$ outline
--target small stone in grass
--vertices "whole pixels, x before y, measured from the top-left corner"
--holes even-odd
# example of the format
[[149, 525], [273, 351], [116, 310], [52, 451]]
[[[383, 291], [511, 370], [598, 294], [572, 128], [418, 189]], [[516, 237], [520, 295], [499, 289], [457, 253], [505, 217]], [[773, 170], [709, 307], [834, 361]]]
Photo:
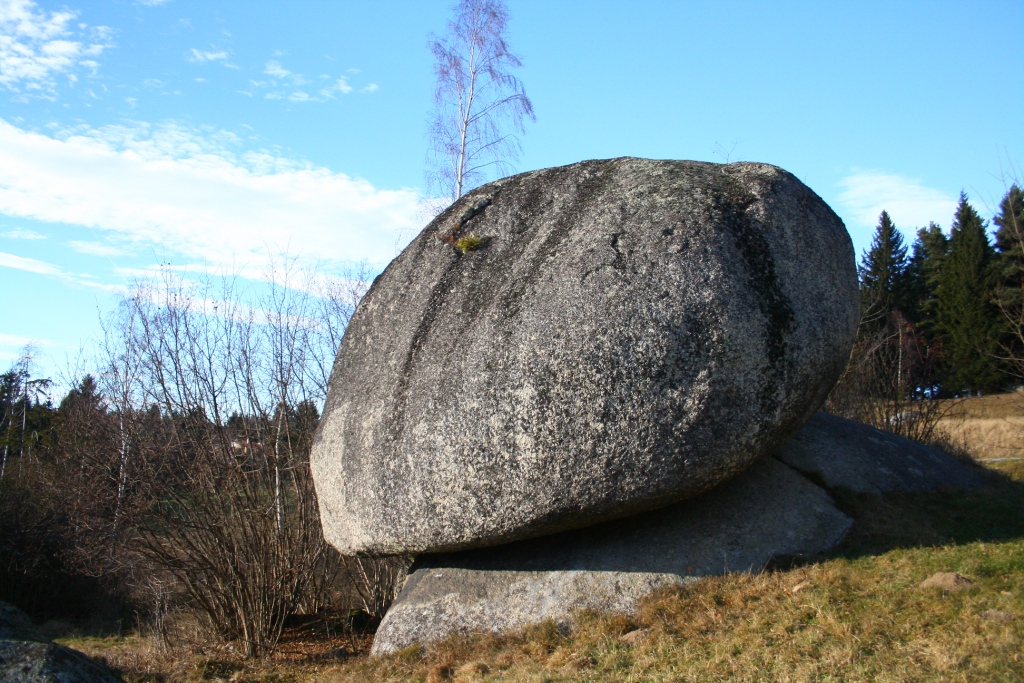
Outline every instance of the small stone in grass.
[[939, 572], [934, 574], [920, 584], [919, 588], [938, 588], [947, 592], [953, 592], [961, 590], [968, 587], [973, 584], [972, 580], [958, 573], [952, 572]]
[[645, 638], [649, 634], [649, 629], [641, 628], [629, 632], [619, 637], [620, 642], [630, 646], [635, 646]]
[[1009, 612], [992, 609], [980, 612], [978, 616], [987, 620], [1003, 622], [1009, 622], [1013, 620], [1013, 615]]

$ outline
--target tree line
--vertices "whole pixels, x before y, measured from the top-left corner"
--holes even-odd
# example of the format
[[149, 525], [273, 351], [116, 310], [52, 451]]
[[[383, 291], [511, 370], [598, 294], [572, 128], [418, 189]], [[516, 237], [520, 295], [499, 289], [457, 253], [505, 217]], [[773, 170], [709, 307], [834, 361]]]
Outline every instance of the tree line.
[[199, 616], [205, 636], [232, 643], [247, 656], [272, 650], [290, 614], [313, 614], [341, 601], [379, 617], [404, 570], [404, 561], [341, 557], [324, 542], [309, 465], [309, 452], [334, 359], [347, 321], [369, 281], [364, 271], [333, 279], [283, 270], [267, 274], [269, 284], [258, 294], [240, 291], [230, 277], [188, 282], [168, 273], [162, 281], [139, 283], [105, 321], [97, 373], [81, 375], [56, 406], [48, 396], [49, 380], [32, 379], [27, 358], [0, 379], [0, 599], [15, 603], [38, 618], [113, 612], [145, 619], [165, 639], [170, 616], [184, 612]]
[[882, 211], [870, 247], [863, 254], [859, 265], [862, 317], [850, 366], [826, 405], [831, 411], [926, 440], [931, 434], [919, 432], [933, 422], [919, 419], [923, 412], [939, 409], [934, 399], [964, 397], [1014, 389], [1024, 378], [1024, 194], [1015, 183], [1004, 195], [990, 227], [962, 192], [947, 232], [934, 222], [916, 231], [916, 237], [909, 246], [887, 212]]

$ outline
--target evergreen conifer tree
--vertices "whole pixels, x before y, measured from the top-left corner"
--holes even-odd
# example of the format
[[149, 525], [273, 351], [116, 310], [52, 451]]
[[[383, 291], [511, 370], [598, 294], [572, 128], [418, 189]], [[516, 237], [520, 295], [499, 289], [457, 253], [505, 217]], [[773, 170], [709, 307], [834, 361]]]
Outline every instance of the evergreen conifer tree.
[[997, 227], [995, 234], [995, 246], [1002, 258], [1011, 258], [1019, 262], [1024, 262], [1024, 191], [1018, 185], [1013, 185], [1001, 201], [999, 214], [993, 219]]
[[862, 327], [869, 330], [883, 326], [891, 312], [902, 311], [906, 308], [908, 293], [907, 270], [908, 266], [907, 251], [902, 235], [886, 211], [882, 211], [870, 249], [864, 253], [859, 270], [862, 307]]
[[956, 395], [995, 390], [1004, 379], [998, 359], [999, 312], [993, 302], [995, 291], [994, 251], [988, 239], [984, 222], [968, 201], [965, 194], [961, 193], [960, 201], [955, 213], [949, 240], [949, 249], [938, 274], [936, 294], [936, 325], [942, 337], [944, 362], [946, 367], [944, 390]]
[[935, 336], [936, 298], [939, 277], [949, 246], [949, 241], [939, 225], [933, 222], [929, 226], [918, 230], [916, 239], [912, 246], [912, 254], [909, 260], [907, 274], [910, 304], [907, 311], [908, 318], [931, 338]]
[[999, 214], [993, 219], [997, 227], [995, 238], [997, 253], [997, 302], [1003, 317], [1002, 323], [1007, 334], [1003, 350], [1012, 370], [1024, 379], [1024, 193], [1019, 186], [1013, 185], [1001, 201]]

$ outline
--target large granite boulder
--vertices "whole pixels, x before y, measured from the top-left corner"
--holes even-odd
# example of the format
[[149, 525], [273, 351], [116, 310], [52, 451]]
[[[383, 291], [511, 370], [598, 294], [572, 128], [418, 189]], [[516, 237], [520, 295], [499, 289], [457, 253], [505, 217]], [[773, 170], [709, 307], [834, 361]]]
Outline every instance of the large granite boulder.
[[676, 584], [702, 576], [762, 569], [774, 556], [815, 555], [837, 544], [853, 522], [837, 509], [825, 491], [769, 455], [733, 479], [696, 498], [661, 509], [591, 527], [492, 548], [421, 557], [376, 633], [372, 654], [385, 654], [419, 642], [428, 642], [455, 632], [506, 632], [548, 619], [564, 624], [579, 609], [633, 612], [642, 598], [661, 586]]
[[860, 312], [854, 252], [842, 222], [817, 195], [784, 169], [756, 163], [718, 164], [623, 158], [591, 161], [514, 176], [473, 190], [434, 220], [377, 279], [353, 316], [337, 359], [311, 459], [326, 538], [342, 552], [380, 554], [443, 551], [493, 545], [583, 526], [670, 504], [700, 493], [739, 473], [792, 435], [820, 404], [847, 362]]
[[977, 472], [939, 451], [853, 421], [818, 413], [773, 456], [765, 457], [739, 476], [700, 496], [669, 507], [592, 527], [492, 548], [421, 556], [380, 626], [372, 650], [376, 654], [388, 653], [416, 643], [430, 642], [454, 633], [509, 632], [549, 618], [566, 625], [579, 608], [633, 613], [642, 598], [662, 586], [686, 582], [702, 576], [761, 569], [773, 558], [800, 556], [809, 559], [839, 542], [853, 521], [836, 508], [825, 486], [878, 494], [974, 487], [987, 483]]
[[10, 604], [0, 602], [0, 681], [7, 683], [123, 683], [121, 676], [104, 665], [73, 649], [54, 643], [40, 632], [25, 614]]

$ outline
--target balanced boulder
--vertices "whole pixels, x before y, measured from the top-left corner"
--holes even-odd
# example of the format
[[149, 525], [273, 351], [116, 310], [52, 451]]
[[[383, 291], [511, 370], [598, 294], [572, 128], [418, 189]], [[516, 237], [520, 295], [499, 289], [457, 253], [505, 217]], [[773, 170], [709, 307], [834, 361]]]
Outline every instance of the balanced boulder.
[[388, 554], [447, 551], [498, 544], [580, 527], [671, 504], [716, 486], [784, 443], [821, 403], [846, 364], [860, 312], [853, 246], [841, 221], [815, 193], [782, 168], [752, 163], [718, 164], [621, 158], [586, 162], [513, 176], [472, 190], [434, 220], [376, 280], [350, 322], [330, 380], [328, 396], [311, 457], [326, 539], [344, 553]]
[[701, 496], [661, 509], [590, 527], [497, 547], [421, 557], [377, 631], [371, 653], [386, 654], [416, 643], [427, 643], [454, 633], [509, 632], [550, 618], [562, 626], [570, 622], [574, 613], [583, 609], [633, 613], [642, 599], [663, 586], [683, 583], [707, 575], [761, 570], [771, 559], [781, 556], [812, 556], [832, 548], [849, 529], [853, 521], [840, 511], [824, 490], [769, 455], [738, 476]]
[[772, 560], [810, 559], [836, 545], [855, 522], [834, 504], [832, 494], [840, 489], [873, 495], [911, 491], [921, 492], [979, 487], [989, 484], [978, 472], [940, 451], [844, 418], [817, 413], [773, 456], [764, 457], [740, 475], [699, 496], [662, 509], [582, 529], [497, 547], [421, 556], [376, 633], [372, 653], [385, 654], [418, 643], [428, 643], [455, 633], [507, 633], [550, 618], [560, 625], [570, 624], [579, 609], [633, 613], [643, 598], [659, 588], [717, 574], [760, 570]]

